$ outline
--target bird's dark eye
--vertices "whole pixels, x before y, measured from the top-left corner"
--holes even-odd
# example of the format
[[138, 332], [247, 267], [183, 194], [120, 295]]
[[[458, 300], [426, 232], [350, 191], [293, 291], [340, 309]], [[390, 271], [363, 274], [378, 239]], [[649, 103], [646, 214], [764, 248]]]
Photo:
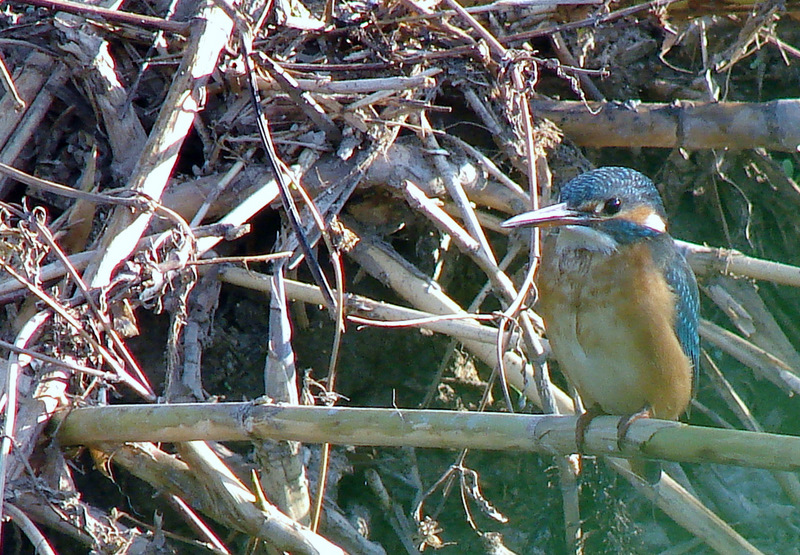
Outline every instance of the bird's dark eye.
[[602, 213], [606, 215], [611, 216], [616, 214], [620, 211], [621, 207], [621, 200], [616, 197], [612, 197], [605, 202], [602, 208]]

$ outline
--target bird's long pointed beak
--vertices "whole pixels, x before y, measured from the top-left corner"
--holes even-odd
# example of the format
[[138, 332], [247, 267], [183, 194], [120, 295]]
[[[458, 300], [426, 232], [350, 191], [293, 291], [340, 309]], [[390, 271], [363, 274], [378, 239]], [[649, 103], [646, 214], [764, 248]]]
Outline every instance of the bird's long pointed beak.
[[520, 214], [505, 221], [500, 224], [502, 228], [512, 228], [526, 226], [548, 227], [564, 225], [586, 225], [589, 219], [586, 214], [568, 208], [566, 203], [559, 203], [537, 210]]

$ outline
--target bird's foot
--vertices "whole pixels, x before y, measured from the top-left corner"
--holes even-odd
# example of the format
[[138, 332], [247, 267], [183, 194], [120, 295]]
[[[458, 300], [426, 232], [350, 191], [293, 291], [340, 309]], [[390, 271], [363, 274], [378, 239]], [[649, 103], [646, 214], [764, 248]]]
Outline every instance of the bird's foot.
[[583, 464], [583, 451], [584, 447], [586, 430], [593, 419], [606, 413], [601, 409], [599, 405], [595, 404], [590, 407], [578, 416], [575, 431], [575, 437], [577, 453], [577, 467], [576, 471], [579, 476], [582, 472]]
[[653, 413], [651, 407], [646, 407], [640, 411], [624, 417], [620, 418], [617, 424], [617, 444], [619, 449], [622, 449], [625, 438], [632, 423], [643, 418], [653, 418]]
[[576, 445], [578, 453], [582, 454], [585, 441], [585, 434], [588, 427], [592, 420], [606, 413], [596, 404], [590, 407], [578, 417], [575, 432]]
[[[649, 461], [638, 459], [629, 460], [632, 471], [648, 483], [654, 485], [659, 482], [661, 475], [661, 464], [656, 461]], [[644, 418], [653, 418], [652, 407], [648, 407], [636, 413], [620, 418], [617, 425], [617, 444], [619, 449], [622, 450], [624, 441], [631, 424], [635, 421]]]

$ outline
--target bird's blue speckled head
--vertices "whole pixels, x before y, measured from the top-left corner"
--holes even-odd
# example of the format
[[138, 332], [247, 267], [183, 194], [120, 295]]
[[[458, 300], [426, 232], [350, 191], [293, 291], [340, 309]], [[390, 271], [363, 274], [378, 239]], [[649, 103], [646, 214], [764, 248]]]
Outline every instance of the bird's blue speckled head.
[[650, 179], [637, 171], [623, 167], [603, 167], [585, 173], [569, 181], [562, 187], [560, 199], [567, 209], [574, 210], [586, 215], [585, 225], [605, 233], [620, 244], [629, 244], [642, 239], [654, 237], [666, 232], [666, 214], [662, 200], [656, 187]]
[[655, 185], [649, 178], [635, 170], [623, 167], [603, 167], [589, 171], [574, 178], [563, 185], [560, 195], [560, 201], [566, 203], [568, 208], [582, 211], [591, 206], [598, 206], [612, 198], [620, 199], [622, 209], [629, 209], [635, 206], [648, 206], [661, 218], [666, 219], [666, 214], [661, 197]]
[[610, 248], [617, 244], [628, 244], [641, 240], [666, 234], [666, 213], [659, 193], [652, 181], [637, 171], [622, 167], [603, 167], [582, 174], [563, 185], [560, 196], [560, 203], [538, 210], [516, 216], [502, 223], [502, 227], [537, 226], [545, 227], [564, 226], [572, 228], [580, 227], [596, 231], [595, 237], [603, 248]]

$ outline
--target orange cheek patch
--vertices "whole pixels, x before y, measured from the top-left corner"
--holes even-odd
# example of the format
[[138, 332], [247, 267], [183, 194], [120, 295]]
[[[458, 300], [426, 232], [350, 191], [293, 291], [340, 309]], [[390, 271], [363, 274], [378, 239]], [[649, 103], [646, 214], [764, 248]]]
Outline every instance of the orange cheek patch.
[[631, 221], [638, 225], [646, 227], [661, 232], [666, 232], [666, 223], [663, 218], [656, 213], [650, 208], [646, 206], [637, 206], [631, 209], [621, 212], [614, 217]]

